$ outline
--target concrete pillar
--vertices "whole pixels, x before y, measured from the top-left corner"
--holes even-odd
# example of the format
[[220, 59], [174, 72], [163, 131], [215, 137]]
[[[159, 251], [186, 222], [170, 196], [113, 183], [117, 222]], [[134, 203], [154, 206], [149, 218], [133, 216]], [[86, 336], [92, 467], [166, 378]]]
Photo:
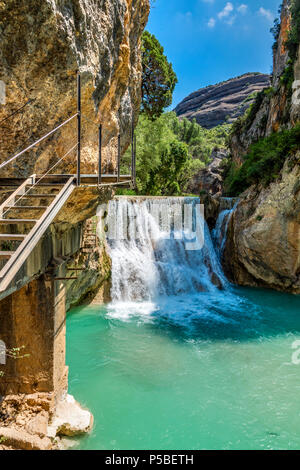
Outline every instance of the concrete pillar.
[[22, 347], [21, 356], [28, 353], [29, 357], [17, 359], [7, 358], [5, 365], [0, 365], [0, 372], [4, 373], [0, 378], [0, 395], [23, 394], [32, 394], [38, 392], [50, 393], [55, 400], [60, 398], [67, 389], [67, 374], [68, 370], [65, 364], [65, 332], [66, 328], [65, 321], [66, 316], [65, 307], [65, 290], [63, 284], [57, 281], [47, 281], [43, 275], [40, 278], [31, 282], [23, 288], [0, 301], [0, 338], [9, 349]]

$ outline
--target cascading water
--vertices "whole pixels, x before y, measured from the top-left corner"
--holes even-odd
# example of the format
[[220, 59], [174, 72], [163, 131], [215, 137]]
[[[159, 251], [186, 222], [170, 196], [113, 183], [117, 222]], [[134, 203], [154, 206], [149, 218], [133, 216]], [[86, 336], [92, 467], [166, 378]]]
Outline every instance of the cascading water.
[[[112, 230], [114, 237], [107, 236], [112, 262], [112, 288], [111, 292], [113, 301], [138, 301], [153, 300], [159, 296], [168, 296], [214, 290], [218, 287], [224, 287], [227, 283], [214, 249], [208, 227], [200, 213], [198, 221], [196, 207], [200, 206], [200, 200], [196, 198], [129, 198], [119, 198], [109, 203], [108, 226], [115, 226], [117, 220], [117, 232]], [[185, 218], [188, 213], [192, 214], [190, 227], [186, 227], [186, 223], [178, 224], [174, 221], [169, 232], [166, 221], [170, 222], [170, 214], [179, 214], [179, 222], [186, 222]], [[196, 233], [196, 223], [201, 224], [201, 233]]]
[[214, 244], [219, 260], [221, 260], [224, 250], [227, 238], [228, 227], [231, 217], [237, 206], [238, 200], [234, 203], [230, 209], [225, 209], [221, 211], [216, 222], [216, 225], [212, 232], [212, 237]]
[[[297, 414], [299, 387], [297, 368], [291, 361], [294, 345], [298, 345], [300, 330], [300, 298], [270, 291], [243, 288], [231, 285], [226, 281], [207, 226], [200, 214], [200, 226], [204, 230], [195, 234], [196, 216], [192, 217], [192, 224], [180, 228], [181, 217], [199, 204], [199, 199], [169, 198], [126, 198], [122, 197], [110, 202], [108, 212], [103, 208], [101, 223], [105, 228], [112, 260], [112, 301], [109, 305], [77, 307], [68, 318], [68, 362], [70, 366], [69, 390], [92, 410], [96, 425], [93, 432], [79, 444], [86, 449], [300, 449], [300, 426]], [[214, 237], [223, 244], [231, 212], [229, 201], [225, 201], [228, 212], [220, 214]], [[178, 220], [174, 219], [168, 239], [167, 213], [177, 212]], [[161, 206], [161, 216], [157, 219], [157, 210]]]

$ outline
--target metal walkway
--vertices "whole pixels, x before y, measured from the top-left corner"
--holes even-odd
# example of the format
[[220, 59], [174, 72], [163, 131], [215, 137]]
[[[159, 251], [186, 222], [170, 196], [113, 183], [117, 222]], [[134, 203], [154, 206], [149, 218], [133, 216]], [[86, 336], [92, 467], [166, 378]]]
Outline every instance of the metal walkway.
[[[102, 124], [97, 124], [88, 120], [93, 125], [97, 127], [99, 147], [98, 154], [98, 174], [81, 174], [81, 117], [85, 118], [81, 110], [81, 81], [79, 73], [77, 79], [77, 113], [72, 116], [29, 146], [0, 164], [0, 171], [46, 140], [74, 119], [77, 118], [77, 124], [76, 141], [68, 151], [43, 175], [32, 175], [28, 178], [10, 177], [0, 177], [0, 293], [6, 290], [43, 235], [76, 187], [88, 187], [93, 186], [98, 188], [108, 186], [135, 187], [136, 145], [133, 122], [131, 124], [131, 174], [121, 175], [121, 135], [118, 136], [117, 163], [116, 174], [102, 174]], [[64, 164], [66, 158], [74, 152], [78, 155], [75, 163], [77, 175], [63, 174], [51, 174], [55, 168], [56, 172], [59, 165]]]

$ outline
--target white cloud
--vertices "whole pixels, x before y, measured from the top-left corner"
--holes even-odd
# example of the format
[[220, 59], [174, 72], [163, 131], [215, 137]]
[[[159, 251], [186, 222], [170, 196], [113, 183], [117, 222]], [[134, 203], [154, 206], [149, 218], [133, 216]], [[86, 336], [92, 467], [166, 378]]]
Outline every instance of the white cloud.
[[189, 11], [185, 13], [179, 12], [176, 15], [176, 17], [177, 21], [185, 23], [191, 23], [193, 19], [193, 17], [192, 13]]
[[272, 22], [274, 18], [274, 17], [270, 10], [268, 10], [262, 7], [260, 7], [260, 9], [258, 11], [259, 14], [264, 17], [269, 21]]
[[236, 15], [229, 17], [226, 21], [225, 19], [225, 23], [231, 26], [232, 26], [236, 19]]
[[218, 13], [218, 18], [221, 19], [228, 17], [230, 14], [234, 9], [233, 4], [231, 2], [227, 2], [223, 10]]
[[210, 20], [208, 22], [207, 26], [210, 28], [214, 28], [216, 23], [216, 20], [214, 18], [210, 18]]
[[241, 4], [237, 9], [238, 12], [244, 15], [246, 14], [248, 9], [248, 5], [244, 4]]

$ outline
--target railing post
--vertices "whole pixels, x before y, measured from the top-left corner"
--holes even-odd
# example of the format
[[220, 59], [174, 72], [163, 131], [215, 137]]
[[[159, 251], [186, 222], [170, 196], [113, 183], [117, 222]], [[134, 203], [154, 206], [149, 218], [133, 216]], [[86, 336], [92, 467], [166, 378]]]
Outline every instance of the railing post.
[[137, 139], [135, 134], [134, 137], [134, 170], [133, 174], [134, 180], [134, 188], [136, 188], [136, 155]]
[[99, 128], [99, 152], [98, 169], [98, 185], [100, 185], [102, 180], [102, 125], [100, 125]]
[[118, 138], [118, 154], [117, 171], [117, 182], [121, 181], [120, 180], [120, 169], [121, 153], [121, 136], [119, 133]]
[[78, 142], [77, 147], [77, 186], [80, 186], [81, 180], [81, 78], [79, 70], [77, 73], [77, 126], [78, 124], [77, 133]]
[[133, 184], [134, 182], [134, 120], [132, 120], [131, 138], [131, 178]]

